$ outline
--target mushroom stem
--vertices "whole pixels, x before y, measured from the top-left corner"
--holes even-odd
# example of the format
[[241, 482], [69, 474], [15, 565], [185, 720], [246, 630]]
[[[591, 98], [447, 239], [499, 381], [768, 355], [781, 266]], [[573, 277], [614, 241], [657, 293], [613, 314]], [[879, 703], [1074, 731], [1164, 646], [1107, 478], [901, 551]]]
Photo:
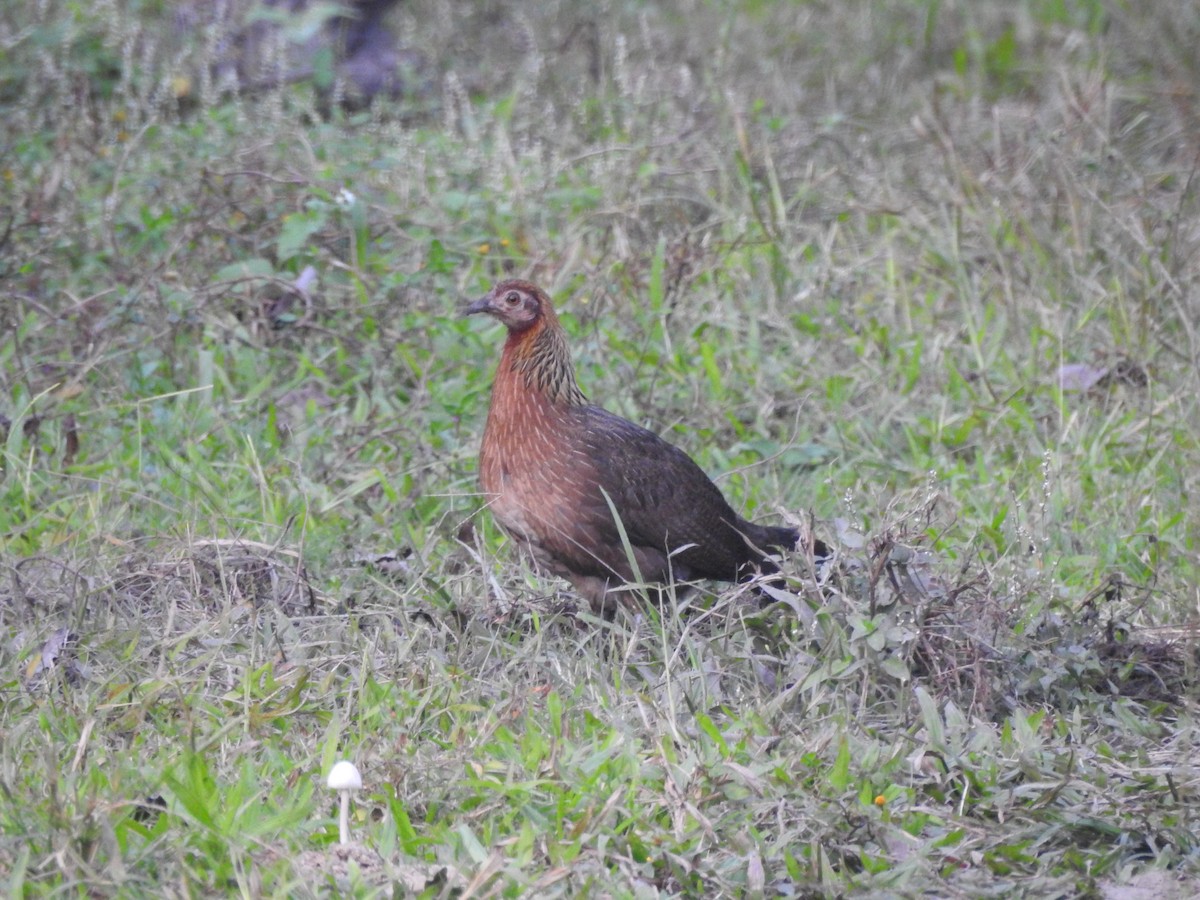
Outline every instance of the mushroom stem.
[[350, 790], [343, 790], [339, 792], [340, 794], [340, 807], [339, 826], [340, 842], [343, 846], [349, 843], [349, 827], [348, 818], [350, 798]]

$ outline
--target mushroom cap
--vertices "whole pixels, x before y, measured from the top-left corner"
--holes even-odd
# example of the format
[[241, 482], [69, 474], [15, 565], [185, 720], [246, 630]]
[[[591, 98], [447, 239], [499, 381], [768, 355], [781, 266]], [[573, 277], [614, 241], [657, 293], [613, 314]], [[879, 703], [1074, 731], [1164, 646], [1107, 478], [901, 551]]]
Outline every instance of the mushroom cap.
[[327, 778], [327, 786], [333, 790], [356, 790], [362, 788], [362, 780], [360, 772], [352, 762], [343, 760], [336, 763], [332, 768]]

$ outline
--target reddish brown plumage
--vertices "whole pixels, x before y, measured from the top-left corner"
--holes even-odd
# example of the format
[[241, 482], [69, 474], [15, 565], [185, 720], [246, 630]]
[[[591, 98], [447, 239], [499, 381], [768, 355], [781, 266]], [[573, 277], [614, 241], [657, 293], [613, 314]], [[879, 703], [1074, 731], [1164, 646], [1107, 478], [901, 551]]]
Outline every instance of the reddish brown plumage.
[[[734, 581], [760, 571], [778, 571], [763, 551], [795, 547], [798, 537], [795, 529], [755, 525], [737, 516], [712, 481], [685, 453], [643, 428], [587, 402], [577, 385], [566, 338], [547, 295], [530, 282], [508, 279], [468, 307], [466, 313], [489, 313], [507, 326], [508, 333], [496, 375], [480, 455], [480, 483], [494, 518], [548, 570], [566, 578], [598, 609], [606, 608], [606, 591], [629, 581], [661, 582], [699, 578]], [[638, 570], [633, 571], [612, 511], [614, 507], [625, 530]]]

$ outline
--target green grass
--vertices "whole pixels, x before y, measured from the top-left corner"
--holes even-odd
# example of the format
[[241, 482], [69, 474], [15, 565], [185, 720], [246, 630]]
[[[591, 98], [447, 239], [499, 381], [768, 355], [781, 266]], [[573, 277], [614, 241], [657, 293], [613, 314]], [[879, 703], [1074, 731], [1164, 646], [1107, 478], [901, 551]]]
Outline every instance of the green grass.
[[[1200, 18], [1177, 5], [1032, 2], [616, 6], [602, 14], [564, 3], [502, 13], [402, 5], [393, 24], [426, 55], [423, 83], [402, 101], [328, 114], [305, 83], [235, 98], [205, 74], [219, 48], [149, 1], [98, 9], [52, 0], [0, 12], [0, 894], [15, 896], [391, 895], [398, 885], [429, 895], [1095, 896], [1169, 875], [1196, 893], [1194, 722], [1200, 453], [1195, 54]], [[500, 333], [455, 311], [507, 272], [535, 279], [556, 297], [588, 397], [663, 434], [692, 454], [748, 516], [808, 523], [840, 552], [832, 572], [788, 560], [789, 590], [764, 610], [745, 587], [713, 586], [608, 624], [581, 612], [567, 585], [528, 570], [479, 506], [474, 466]], [[352, 829], [366, 856], [338, 857], [335, 806], [322, 777], [342, 757], [364, 770]], [[1062, 387], [1060, 367], [1085, 364], [1100, 381], [1086, 392]]]

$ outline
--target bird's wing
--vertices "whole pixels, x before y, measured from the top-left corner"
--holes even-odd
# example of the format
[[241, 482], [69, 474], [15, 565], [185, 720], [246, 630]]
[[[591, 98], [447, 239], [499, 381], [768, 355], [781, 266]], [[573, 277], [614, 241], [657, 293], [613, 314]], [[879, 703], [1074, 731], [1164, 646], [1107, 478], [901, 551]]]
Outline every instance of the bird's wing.
[[596, 406], [576, 407], [579, 418], [576, 445], [586, 457], [594, 475], [590, 490], [580, 491], [581, 506], [578, 513], [596, 535], [619, 545], [620, 539], [605, 493], [612, 501], [632, 546], [674, 550], [691, 545], [675, 557], [696, 575], [729, 579], [751, 555], [738, 530], [743, 523], [711, 480], [688, 455], [650, 431]]

